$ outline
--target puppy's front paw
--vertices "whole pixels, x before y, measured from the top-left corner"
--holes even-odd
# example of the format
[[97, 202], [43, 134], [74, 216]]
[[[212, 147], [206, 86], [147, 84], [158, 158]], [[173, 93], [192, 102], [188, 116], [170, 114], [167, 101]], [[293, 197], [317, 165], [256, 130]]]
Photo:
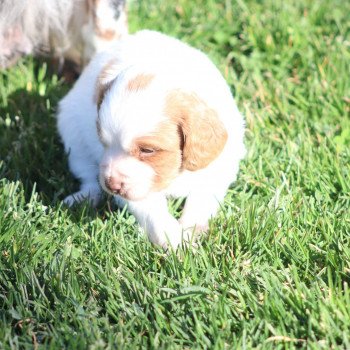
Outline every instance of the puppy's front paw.
[[207, 233], [209, 229], [208, 221], [203, 224], [193, 223], [188, 223], [184, 222], [180, 219], [179, 221], [183, 228], [183, 232], [182, 234], [183, 240], [183, 244], [187, 246], [192, 246], [190, 247], [197, 248], [198, 246], [198, 241], [202, 235]]
[[95, 208], [97, 206], [100, 200], [102, 195], [100, 190], [95, 189], [93, 190], [89, 189], [91, 190], [83, 190], [76, 192], [71, 195], [67, 196], [64, 200], [64, 204], [70, 207], [72, 207], [72, 206], [83, 202], [86, 201]]
[[162, 246], [166, 250], [170, 248], [170, 247], [175, 250], [181, 245], [186, 248], [196, 248], [197, 244], [196, 241], [199, 236], [199, 233], [204, 231], [201, 229], [197, 229], [192, 227], [188, 228], [184, 228], [182, 225], [178, 223], [173, 231], [166, 231], [166, 242], [163, 243]]
[[169, 220], [165, 220], [162, 222], [151, 223], [149, 222], [145, 230], [146, 231], [151, 242], [157, 245], [162, 247], [164, 250], [168, 250], [170, 247], [175, 250], [181, 243], [182, 239], [182, 227], [175, 218], [169, 218]]

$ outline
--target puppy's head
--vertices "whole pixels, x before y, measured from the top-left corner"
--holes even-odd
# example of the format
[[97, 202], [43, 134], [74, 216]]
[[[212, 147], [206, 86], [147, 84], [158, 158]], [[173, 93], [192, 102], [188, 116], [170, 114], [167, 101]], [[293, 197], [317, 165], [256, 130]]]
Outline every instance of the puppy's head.
[[[226, 130], [214, 110], [210, 107], [194, 93], [178, 89], [166, 89], [157, 75], [152, 73], [142, 73], [129, 69], [113, 75], [106, 79], [106, 71], [102, 72], [97, 87], [97, 102], [99, 113], [97, 121], [97, 129], [100, 140], [104, 147], [104, 155], [100, 165], [100, 184], [107, 192], [120, 195], [129, 200], [139, 200], [145, 198], [149, 193], [166, 189], [175, 178], [184, 170], [196, 171], [206, 167], [220, 154], [226, 142], [227, 136]], [[108, 71], [114, 71], [109, 66]]]

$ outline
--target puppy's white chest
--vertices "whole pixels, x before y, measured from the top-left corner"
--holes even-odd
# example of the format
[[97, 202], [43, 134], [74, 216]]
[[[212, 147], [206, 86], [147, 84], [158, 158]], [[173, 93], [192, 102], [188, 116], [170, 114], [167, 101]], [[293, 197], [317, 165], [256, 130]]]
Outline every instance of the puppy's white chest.
[[193, 172], [185, 171], [180, 175], [175, 179], [174, 179], [170, 185], [165, 191], [166, 196], [177, 197], [187, 197], [190, 193], [198, 190], [203, 186], [204, 178], [202, 175], [197, 172]]

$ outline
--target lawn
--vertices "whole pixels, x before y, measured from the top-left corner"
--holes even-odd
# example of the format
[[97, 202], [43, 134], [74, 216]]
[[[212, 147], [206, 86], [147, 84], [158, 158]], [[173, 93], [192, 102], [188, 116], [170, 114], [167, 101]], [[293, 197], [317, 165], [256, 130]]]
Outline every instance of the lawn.
[[[79, 186], [69, 173], [66, 159], [55, 129], [55, 111], [57, 103], [70, 86], [57, 78], [47, 62], [29, 57], [7, 71], [0, 73], [0, 349], [62, 348], [77, 349], [153, 348], [174, 349], [350, 349], [350, 2], [339, 0], [226, 0], [144, 0], [132, 1], [129, 7], [130, 31], [146, 28], [156, 29], [177, 37], [208, 53], [224, 74], [246, 119], [246, 143], [248, 150], [237, 181], [229, 190], [221, 212], [211, 222], [209, 232], [196, 252], [188, 250], [167, 255], [138, 233], [134, 218], [126, 212], [115, 210], [109, 198], [96, 210], [86, 207], [69, 210], [61, 205], [61, 200]], [[169, 205], [176, 216], [180, 212], [181, 202], [173, 202]]]

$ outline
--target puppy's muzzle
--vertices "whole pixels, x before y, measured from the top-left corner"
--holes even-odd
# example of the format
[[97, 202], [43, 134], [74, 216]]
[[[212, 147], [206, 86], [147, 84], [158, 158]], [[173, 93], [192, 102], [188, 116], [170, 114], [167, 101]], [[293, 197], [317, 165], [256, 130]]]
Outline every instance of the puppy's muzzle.
[[105, 179], [105, 185], [108, 190], [112, 193], [114, 194], [123, 195], [123, 193], [125, 193], [124, 187], [124, 183], [121, 181], [113, 177], [110, 177]]

